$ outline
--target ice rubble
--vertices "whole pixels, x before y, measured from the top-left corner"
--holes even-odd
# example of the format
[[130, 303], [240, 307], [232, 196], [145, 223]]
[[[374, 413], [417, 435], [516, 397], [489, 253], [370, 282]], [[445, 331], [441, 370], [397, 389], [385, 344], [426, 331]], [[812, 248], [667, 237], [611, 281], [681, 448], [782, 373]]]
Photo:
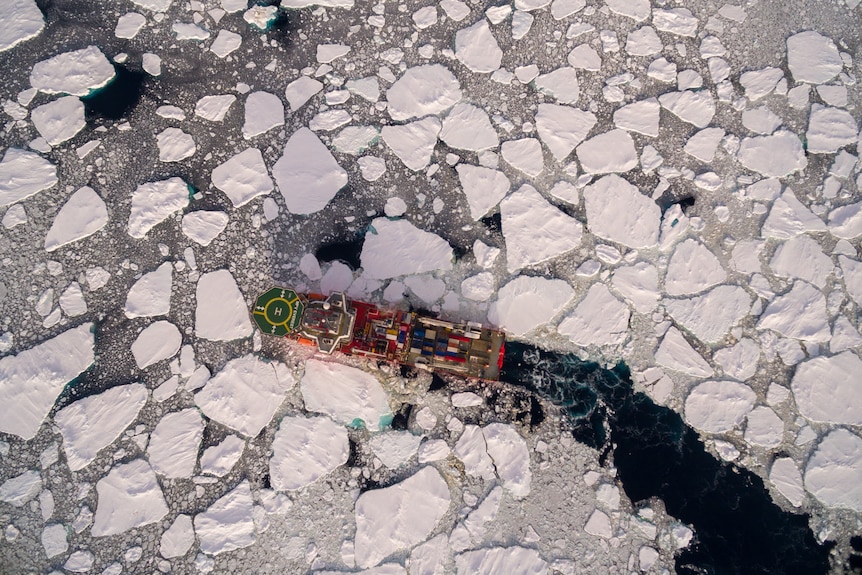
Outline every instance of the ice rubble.
[[313, 417], [295, 416], [283, 418], [272, 442], [272, 456], [269, 463], [272, 486], [277, 490], [281, 491], [302, 489], [346, 462], [350, 451], [346, 429], [328, 417]]
[[95, 190], [86, 186], [72, 194], [57, 214], [45, 238], [45, 248], [48, 253], [66, 245], [87, 237], [97, 232], [106, 226], [108, 222], [108, 214], [106, 204]]
[[299, 128], [289, 139], [285, 145], [283, 156], [273, 165], [272, 173], [290, 211], [297, 214], [310, 214], [322, 210], [348, 182], [347, 172], [340, 166], [327, 148], [313, 132], [307, 128]]

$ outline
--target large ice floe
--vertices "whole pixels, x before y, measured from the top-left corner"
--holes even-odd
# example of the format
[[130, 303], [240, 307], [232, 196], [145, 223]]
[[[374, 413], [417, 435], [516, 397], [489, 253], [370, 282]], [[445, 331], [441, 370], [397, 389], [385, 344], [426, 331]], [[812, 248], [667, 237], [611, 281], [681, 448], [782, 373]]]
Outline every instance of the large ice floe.
[[[781, 18], [775, 2], [695, 3], [636, 0], [522, 0], [493, 4], [450, 0], [404, 5], [333, 0], [284, 0], [280, 2], [135, 0], [113, 11], [92, 0], [68, 2], [0, 1], [0, 66], [4, 74], [0, 195], [0, 555], [15, 573], [362, 573], [373, 575], [660, 573], [679, 571], [827, 573], [857, 566], [862, 464], [859, 309], [862, 305], [859, 32], [860, 0], [800, 0]], [[508, 336], [501, 383], [400, 369], [377, 356], [329, 357], [255, 329], [254, 298], [276, 285], [324, 295], [341, 290], [354, 300], [502, 328]]]

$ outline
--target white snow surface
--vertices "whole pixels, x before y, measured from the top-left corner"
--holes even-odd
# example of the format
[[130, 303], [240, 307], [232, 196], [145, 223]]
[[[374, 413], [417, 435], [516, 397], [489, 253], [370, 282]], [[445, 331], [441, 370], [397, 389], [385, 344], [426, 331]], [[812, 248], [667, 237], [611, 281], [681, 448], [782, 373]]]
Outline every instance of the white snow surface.
[[449, 488], [445, 480], [434, 467], [425, 466], [406, 479], [390, 487], [367, 491], [360, 495], [355, 504], [356, 532], [355, 541], [355, 558], [358, 566], [365, 568], [374, 566], [393, 553], [410, 548], [424, 540], [431, 532], [449, 508], [451, 499]]
[[314, 417], [295, 416], [283, 418], [272, 442], [272, 456], [269, 463], [270, 475], [273, 488], [280, 491], [298, 490], [316, 481], [347, 462], [350, 451], [348, 436], [345, 428], [326, 416]]
[[739, 286], [721, 285], [701, 295], [684, 299], [665, 299], [663, 303], [667, 311], [677, 324], [683, 327], [700, 340], [707, 343], [717, 343], [742, 319], [749, 314], [751, 307], [751, 298], [745, 290]]
[[796, 404], [800, 414], [813, 421], [849, 425], [862, 425], [862, 384], [857, 377], [862, 369], [862, 362], [856, 354], [848, 350], [833, 356], [821, 356], [812, 358], [799, 364], [791, 381], [791, 387]]
[[661, 215], [661, 209], [653, 200], [640, 192], [637, 188], [618, 175], [612, 174], [603, 177], [585, 188], [583, 193], [586, 212], [588, 229], [598, 237], [616, 242], [635, 249], [648, 248], [657, 245]]
[[284, 399], [285, 395], [295, 384], [295, 380], [283, 364], [264, 362], [250, 354], [230, 361], [215, 375], [206, 384], [194, 397], [195, 403], [208, 418], [213, 419], [247, 437], [256, 437], [270, 421]]
[[824, 253], [818, 242], [808, 236], [796, 236], [779, 245], [769, 263], [770, 267], [777, 276], [804, 280], [822, 289], [826, 286], [829, 276], [833, 273], [834, 266], [831, 258]]
[[264, 134], [273, 128], [284, 125], [284, 105], [279, 97], [268, 92], [259, 91], [250, 93], [246, 99], [244, 121], [242, 132], [245, 139], [249, 139]]
[[493, 72], [499, 68], [501, 63], [503, 54], [486, 20], [483, 18], [471, 26], [459, 30], [455, 35], [455, 55], [458, 60], [471, 71], [477, 73], [488, 73]]
[[489, 305], [488, 320], [495, 325], [502, 327], [514, 336], [522, 336], [553, 318], [559, 311], [574, 295], [574, 291], [568, 283], [562, 280], [528, 276], [518, 276], [498, 290], [496, 300]]
[[808, 163], [802, 143], [797, 135], [787, 130], [780, 130], [771, 135], [743, 138], [737, 156], [741, 164], [746, 168], [768, 177], [785, 177], [796, 172], [804, 170]]
[[415, 435], [408, 431], [398, 431], [392, 430], [382, 432], [373, 436], [369, 442], [369, 444], [376, 457], [387, 467], [391, 469], [396, 469], [406, 463], [416, 454], [422, 439], [422, 435]]
[[184, 215], [182, 219], [181, 228], [184, 235], [202, 246], [207, 246], [224, 230], [229, 221], [229, 217], [226, 213], [219, 211], [214, 211], [198, 210]]
[[660, 115], [661, 106], [656, 98], [649, 98], [640, 101], [625, 105], [617, 109], [613, 115], [614, 124], [618, 128], [642, 134], [647, 136], [656, 137], [659, 135]]
[[195, 105], [195, 115], [212, 122], [222, 122], [232, 105], [236, 100], [236, 96], [229, 94], [224, 95], [210, 95], [200, 98]]
[[17, 354], [0, 358], [0, 405], [4, 406], [5, 415], [0, 420], [0, 432], [14, 434], [28, 441], [35, 436], [65, 385], [92, 364], [94, 360], [94, 327], [92, 323], [87, 323], [69, 329], [50, 339]]
[[157, 144], [159, 151], [159, 159], [163, 162], [178, 162], [190, 157], [195, 154], [197, 149], [194, 141], [191, 135], [178, 128], [170, 127], [165, 129], [156, 135]]
[[619, 293], [640, 313], [647, 313], [655, 309], [659, 298], [658, 285], [658, 272], [654, 266], [645, 262], [638, 262], [633, 265], [620, 267], [615, 270], [611, 281], [614, 288]]
[[39, 133], [51, 146], [57, 146], [72, 138], [86, 126], [84, 105], [78, 97], [72, 96], [66, 96], [34, 108], [31, 114], [31, 120]]
[[807, 491], [828, 507], [849, 509], [856, 512], [862, 512], [862, 437], [847, 429], [839, 428], [828, 433], [819, 444], [807, 464], [804, 476], [804, 484]]
[[539, 137], [548, 148], [558, 162], [562, 162], [585, 138], [597, 121], [596, 116], [590, 112], [563, 105], [541, 103], [538, 108], [536, 116], [536, 127]]
[[478, 151], [490, 148], [496, 148], [499, 144], [499, 138], [491, 123], [487, 113], [482, 109], [473, 105], [461, 102], [455, 105], [442, 122], [442, 128], [438, 137], [449, 146], [453, 148], [474, 151]]
[[402, 75], [386, 92], [387, 110], [391, 118], [397, 121], [423, 117], [429, 115], [436, 115], [448, 109], [461, 100], [462, 96], [459, 82], [451, 71], [439, 64], [430, 64], [408, 68]]
[[405, 275], [410, 275], [439, 270], [448, 270], [452, 268], [452, 248], [445, 240], [435, 234], [421, 230], [406, 220], [391, 220], [387, 218], [376, 218], [370, 223], [374, 230], [366, 235], [361, 255], [361, 262], [365, 277], [369, 279], [387, 279]]
[[638, 157], [634, 147], [634, 142], [629, 133], [621, 129], [615, 129], [610, 131], [597, 135], [581, 143], [577, 148], [576, 153], [581, 166], [586, 173], [600, 174], [614, 172], [626, 172], [638, 166]]
[[622, 343], [628, 335], [628, 322], [631, 315], [628, 306], [617, 299], [603, 283], [598, 283], [591, 285], [586, 295], [572, 312], [559, 325], [557, 329], [561, 334], [566, 336], [575, 344], [583, 347], [596, 346], [616, 345]]
[[252, 336], [252, 327], [247, 305], [243, 296], [239, 289], [233, 276], [228, 270], [222, 269], [200, 275], [196, 289], [195, 336], [215, 341], [227, 341]]
[[204, 512], [197, 514], [194, 518], [194, 529], [199, 541], [201, 552], [211, 555], [217, 555], [221, 553], [250, 546], [255, 542], [254, 525], [252, 516], [253, 506], [252, 496], [248, 481], [244, 480], [232, 490], [217, 500]]
[[745, 384], [728, 380], [709, 380], [698, 384], [693, 388], [686, 398], [684, 411], [686, 421], [695, 428], [708, 433], [723, 433], [731, 430], [742, 422], [752, 409], [756, 400], [756, 394]]
[[131, 210], [128, 222], [127, 232], [132, 238], [142, 239], [151, 229], [165, 220], [173, 213], [187, 206], [189, 202], [189, 187], [184, 180], [178, 177], [172, 177], [165, 180], [145, 183], [138, 186], [132, 196]]
[[339, 165], [329, 150], [311, 130], [304, 127], [293, 133], [285, 145], [283, 155], [273, 166], [272, 173], [290, 212], [296, 214], [310, 214], [322, 210], [348, 182], [347, 172]]
[[122, 533], [130, 529], [159, 521], [168, 514], [168, 508], [155, 474], [149, 464], [141, 458], [130, 462], [114, 466], [106, 476], [98, 481], [96, 488], [98, 495], [98, 501], [91, 533], [95, 537], [109, 536]]
[[221, 477], [227, 474], [241, 457], [245, 447], [245, 441], [235, 435], [229, 435], [218, 444], [205, 449], [201, 455], [200, 460], [201, 473]]
[[178, 352], [182, 343], [182, 335], [174, 324], [165, 320], [160, 320], [149, 325], [141, 332], [132, 344], [131, 348], [132, 354], [139, 369], [144, 369], [161, 361], [173, 357]]
[[442, 124], [438, 118], [430, 116], [417, 121], [401, 125], [384, 125], [381, 130], [381, 137], [386, 144], [399, 159], [410, 169], [416, 171], [425, 169], [430, 162]]
[[45, 26], [44, 17], [34, 0], [5, 0], [0, 6], [0, 22], [4, 23], [0, 36], [0, 53], [16, 45], [39, 35]]
[[805, 498], [805, 492], [803, 484], [802, 476], [795, 462], [789, 457], [781, 457], [774, 460], [769, 475], [769, 480], [784, 497], [795, 507], [799, 507], [803, 502]]
[[16, 507], [21, 507], [34, 498], [42, 489], [42, 481], [40, 473], [35, 470], [28, 470], [5, 481], [0, 487], [0, 501], [11, 504]]
[[787, 40], [787, 63], [794, 80], [813, 84], [823, 84], [828, 82], [838, 75], [843, 69], [843, 63], [837, 48], [831, 39], [822, 35], [815, 31], [804, 31], [791, 36]]
[[125, 306], [125, 316], [130, 318], [160, 316], [168, 314], [170, 310], [170, 301], [172, 285], [173, 267], [170, 262], [164, 262], [155, 270], [145, 274], [132, 286], [127, 295]]
[[537, 550], [524, 547], [515, 546], [511, 547], [489, 547], [465, 552], [455, 556], [457, 575], [495, 575], [501, 573], [517, 573], [521, 575], [545, 575], [548, 571], [548, 564], [541, 557]]
[[803, 281], [795, 281], [790, 291], [772, 300], [763, 313], [757, 325], [757, 329], [770, 329], [788, 337], [808, 342], [824, 342], [829, 340], [831, 336], [826, 305], [826, 300], [822, 292], [815, 287]]
[[504, 198], [511, 188], [511, 182], [503, 172], [495, 169], [463, 163], [460, 163], [455, 167], [469, 207], [471, 217], [475, 220], [482, 218]]
[[108, 222], [108, 216], [106, 204], [95, 190], [86, 186], [81, 188], [72, 194], [57, 214], [45, 238], [45, 248], [47, 252], [51, 252], [61, 247], [94, 234], [106, 226]]
[[859, 130], [856, 119], [847, 111], [839, 108], [823, 106], [819, 104], [812, 104], [808, 127], [806, 132], [807, 148], [808, 153], [816, 153], [831, 154], [836, 152], [844, 146], [856, 144], [858, 138]]
[[691, 124], [699, 128], [705, 128], [711, 121], [715, 113], [715, 103], [708, 91], [698, 91], [684, 90], [686, 91], [671, 92], [658, 96], [660, 105], [683, 121]]
[[671, 370], [676, 371], [697, 377], [708, 377], [713, 375], [713, 369], [703, 358], [688, 342], [677, 328], [671, 327], [667, 331], [655, 354], [656, 363]]
[[249, 148], [236, 154], [212, 170], [211, 178], [214, 186], [225, 193], [236, 208], [242, 206], [258, 196], [268, 194], [273, 188], [273, 183], [266, 168], [261, 151], [256, 148]]
[[532, 475], [530, 468], [530, 452], [525, 440], [514, 426], [502, 423], [492, 423], [482, 428], [487, 454], [493, 461], [495, 473], [502, 483], [505, 490], [518, 500], [530, 495]]
[[285, 90], [285, 96], [288, 101], [291, 110], [296, 111], [324, 88], [322, 83], [308, 76], [301, 76], [288, 84]]
[[502, 230], [506, 245], [507, 270], [511, 273], [529, 266], [555, 258], [580, 246], [583, 233], [583, 225], [574, 218], [569, 216], [551, 204], [534, 188], [530, 184], [526, 184], [504, 199], [500, 204]]
[[134, 383], [113, 387], [99, 394], [89, 396], [72, 403], [55, 414], [54, 420], [63, 438], [62, 446], [69, 467], [73, 472], [82, 469], [95, 459], [99, 451], [113, 442], [137, 417], [147, 400], [148, 394], [147, 388], [143, 384]]
[[16, 148], [10, 148], [5, 151], [3, 158], [0, 162], [0, 207], [4, 207], [25, 199], [39, 192], [50, 188], [58, 182], [55, 165], [33, 152], [23, 150]]
[[694, 239], [688, 239], [678, 245], [670, 259], [665, 279], [665, 292], [672, 296], [679, 296], [697, 293], [723, 282], [727, 279], [727, 274], [718, 259], [705, 245]]
[[300, 386], [306, 409], [310, 411], [324, 414], [345, 425], [353, 424], [357, 420], [362, 420], [368, 429], [375, 430], [381, 425], [381, 419], [391, 413], [387, 394], [379, 380], [368, 372], [346, 365], [312, 359], [306, 363], [305, 373], [300, 381]]
[[529, 176], [534, 178], [540, 175], [544, 168], [544, 157], [540, 141], [535, 138], [524, 138], [517, 140], [509, 140], [502, 143], [501, 150], [501, 154], [504, 160], [514, 168]]
[[148, 459], [155, 472], [169, 478], [189, 478], [194, 472], [205, 424], [197, 408], [193, 407], [179, 411], [165, 414], [151, 433], [147, 453]]
[[827, 231], [826, 224], [799, 201], [791, 188], [787, 188], [774, 203], [761, 229], [761, 236], [765, 238], [771, 237], [779, 239], [788, 239], [807, 232]]
[[193, 544], [195, 539], [192, 518], [188, 515], [182, 514], [177, 516], [168, 529], [161, 535], [159, 551], [162, 557], [169, 559], [182, 556], [186, 554]]
[[30, 80], [32, 87], [49, 94], [68, 94], [74, 96], [85, 96], [109, 83], [115, 76], [115, 69], [98, 47], [92, 45], [79, 50], [62, 53], [37, 63], [33, 67], [30, 73]]
[[576, 69], [564, 66], [549, 73], [540, 75], [534, 79], [533, 84], [538, 91], [547, 95], [553, 98], [562, 104], [573, 104], [578, 101], [580, 93]]

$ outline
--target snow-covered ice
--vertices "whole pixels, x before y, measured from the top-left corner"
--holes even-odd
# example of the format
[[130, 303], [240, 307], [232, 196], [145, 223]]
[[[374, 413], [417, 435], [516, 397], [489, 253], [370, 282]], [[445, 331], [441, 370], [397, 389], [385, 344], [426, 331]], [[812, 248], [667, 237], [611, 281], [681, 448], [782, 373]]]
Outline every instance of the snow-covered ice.
[[7, 148], [0, 164], [0, 208], [16, 203], [44, 190], [51, 188], [58, 182], [56, 167], [49, 161], [35, 153], [15, 148]]
[[837, 48], [832, 40], [814, 31], [809, 30], [795, 34], [787, 38], [787, 64], [794, 79], [798, 82], [805, 82], [813, 84], [823, 84], [828, 82], [838, 75], [843, 69], [843, 63]]
[[127, 294], [125, 305], [125, 315], [129, 318], [159, 316], [168, 314], [170, 310], [170, 303], [173, 273], [173, 265], [169, 262], [164, 262], [155, 270], [142, 275], [133, 285]]
[[481, 73], [489, 73], [497, 70], [500, 66], [503, 54], [486, 20], [484, 18], [470, 26], [459, 30], [455, 35], [455, 57], [472, 72]]
[[588, 173], [626, 172], [638, 166], [638, 157], [634, 147], [634, 142], [629, 133], [621, 129], [615, 129], [610, 131], [597, 135], [583, 142], [577, 147], [576, 154], [583, 170]]
[[211, 178], [214, 186], [225, 193], [236, 208], [242, 206], [258, 196], [268, 194], [273, 188], [273, 183], [269, 175], [260, 150], [256, 148], [249, 148], [238, 153], [219, 165], [212, 171]]
[[190, 477], [194, 471], [203, 434], [205, 424], [197, 408], [192, 407], [180, 411], [167, 414], [161, 419], [152, 432], [147, 450], [147, 456], [150, 464], [157, 473], [169, 478], [179, 478]]
[[508, 572], [526, 575], [543, 575], [548, 573], [548, 565], [535, 549], [517, 546], [510, 547], [489, 547], [465, 552], [456, 556], [455, 560], [458, 575], [493, 575], [499, 573]]
[[458, 103], [450, 111], [442, 122], [442, 128], [439, 135], [440, 139], [452, 148], [475, 151], [498, 147], [499, 139], [491, 123], [487, 113], [481, 108], [465, 103]]
[[147, 400], [148, 394], [146, 387], [138, 382], [114, 387], [99, 394], [92, 395], [74, 402], [57, 412], [54, 420], [63, 438], [62, 446], [69, 468], [73, 471], [81, 470], [95, 459], [99, 451], [113, 442], [137, 417]]
[[352, 424], [359, 419], [371, 430], [376, 430], [381, 423], [381, 419], [391, 413], [387, 394], [379, 380], [369, 373], [347, 365], [310, 359], [305, 365], [305, 374], [299, 382], [306, 409], [310, 411], [324, 414], [343, 424]]
[[160, 542], [159, 551], [162, 557], [169, 559], [185, 555], [194, 543], [195, 539], [192, 518], [188, 515], [182, 514], [177, 516], [171, 524], [169, 528], [165, 530], [161, 537]]
[[410, 68], [386, 91], [387, 111], [392, 119], [398, 121], [438, 114], [448, 109], [461, 100], [462, 96], [460, 85], [452, 72], [440, 64], [430, 64]]
[[284, 105], [279, 97], [268, 92], [258, 91], [249, 94], [246, 99], [244, 121], [242, 132], [245, 139], [250, 139], [263, 134], [274, 128], [284, 125]]
[[225, 228], [229, 221], [229, 217], [226, 213], [218, 211], [212, 211], [200, 210], [185, 214], [182, 219], [181, 228], [185, 236], [186, 236], [202, 246], [208, 246]]
[[106, 204], [95, 190], [86, 185], [73, 193], [62, 207], [55, 217], [45, 239], [45, 248], [47, 252], [51, 252], [61, 247], [92, 235], [106, 226], [109, 220]]
[[79, 50], [62, 53], [53, 57], [35, 64], [30, 73], [30, 80], [32, 87], [49, 94], [68, 94], [74, 96], [85, 96], [109, 83], [116, 75], [114, 68], [99, 48], [92, 45]]
[[862, 437], [847, 429], [839, 428], [828, 433], [819, 444], [807, 463], [804, 475], [804, 484], [807, 491], [828, 507], [843, 508], [862, 513]]
[[253, 335], [246, 302], [230, 271], [223, 269], [203, 274], [199, 278], [196, 289], [195, 332], [197, 337], [217, 341], [228, 341]]
[[159, 521], [168, 513], [168, 508], [155, 474], [149, 464], [141, 458], [114, 466], [106, 476], [98, 481], [96, 488], [98, 499], [94, 521], [91, 531], [93, 537], [102, 537], [122, 533], [130, 529]]
[[232, 490], [209, 506], [206, 511], [198, 514], [194, 517], [194, 530], [199, 541], [201, 552], [214, 555], [250, 546], [255, 542], [254, 524], [252, 516], [253, 502], [249, 482], [244, 480]]
[[862, 368], [862, 361], [853, 351], [845, 351], [836, 355], [815, 357], [800, 364], [793, 376], [791, 383], [794, 399], [800, 414], [813, 421], [841, 424], [862, 425], [862, 388], [857, 378]]
[[132, 354], [139, 369], [144, 369], [161, 361], [173, 357], [178, 352], [182, 343], [182, 337], [177, 326], [165, 320], [160, 320], [146, 327], [138, 336], [131, 346]]
[[392, 220], [385, 218], [376, 218], [371, 223], [372, 230], [366, 236], [361, 255], [361, 262], [365, 277], [372, 279], [387, 279], [404, 275], [409, 275], [438, 270], [451, 270], [453, 255], [451, 246], [442, 238], [433, 233], [424, 231], [405, 220]]
[[172, 177], [168, 179], [145, 183], [138, 186], [132, 195], [131, 211], [129, 217], [127, 231], [130, 236], [137, 239], [143, 238], [153, 228], [165, 220], [173, 213], [187, 206], [190, 200], [190, 189], [184, 180], [178, 177]]
[[72, 96], [66, 96], [37, 107], [31, 112], [31, 120], [39, 133], [51, 146], [57, 146], [70, 139], [86, 126], [84, 105], [78, 97]]
[[629, 308], [612, 294], [604, 284], [597, 283], [592, 285], [585, 296], [570, 315], [563, 319], [557, 328], [560, 333], [566, 336], [575, 344], [586, 347], [593, 345], [599, 346], [620, 344], [625, 340], [628, 334], [628, 324], [630, 316]]
[[519, 276], [499, 288], [496, 299], [489, 307], [488, 318], [491, 323], [502, 327], [514, 336], [523, 336], [534, 328], [547, 322], [556, 315], [559, 311], [574, 295], [574, 291], [568, 283], [562, 280], [528, 276]]
[[788, 337], [810, 342], [827, 342], [831, 337], [826, 306], [826, 300], [822, 292], [815, 287], [803, 281], [796, 281], [787, 293], [777, 297], [771, 301], [762, 315], [757, 325], [758, 329], [770, 329]]
[[399, 159], [410, 169], [416, 171], [425, 169], [430, 162], [439, 133], [442, 127], [440, 120], [433, 116], [429, 116], [420, 120], [402, 125], [385, 125], [381, 130], [381, 137], [386, 144]]
[[685, 418], [688, 423], [697, 429], [710, 433], [723, 433], [731, 430], [742, 422], [752, 409], [756, 399], [756, 394], [745, 384], [728, 380], [708, 380], [695, 386], [687, 396], [685, 402]]
[[284, 198], [289, 211], [296, 214], [310, 214], [322, 210], [348, 182], [347, 172], [340, 166], [327, 148], [313, 132], [307, 128], [301, 128], [293, 133], [285, 145], [283, 155], [272, 168], [272, 174]]
[[482, 218], [502, 200], [510, 190], [511, 183], [507, 176], [501, 171], [486, 167], [460, 163], [455, 167], [469, 207], [471, 217], [475, 220]]
[[538, 111], [535, 117], [537, 131], [540, 138], [558, 162], [562, 162], [578, 144], [582, 142], [595, 124], [597, 120], [596, 116], [590, 112], [564, 105], [539, 103]]
[[282, 418], [272, 443], [272, 456], [269, 463], [271, 481], [274, 489], [282, 491], [300, 489], [316, 481], [347, 462], [350, 451], [348, 436], [345, 428], [326, 416], [314, 417], [295, 416]]
[[661, 215], [661, 211], [657, 204], [620, 176], [612, 174], [603, 177], [585, 188], [583, 192], [587, 218], [587, 226], [592, 233], [601, 238], [619, 243], [635, 249], [652, 247], [657, 244]]
[[4, 51], [23, 42], [39, 35], [45, 26], [44, 17], [34, 0], [9, 0], [0, 4], [0, 22], [4, 23], [3, 29], [0, 33], [0, 52]]

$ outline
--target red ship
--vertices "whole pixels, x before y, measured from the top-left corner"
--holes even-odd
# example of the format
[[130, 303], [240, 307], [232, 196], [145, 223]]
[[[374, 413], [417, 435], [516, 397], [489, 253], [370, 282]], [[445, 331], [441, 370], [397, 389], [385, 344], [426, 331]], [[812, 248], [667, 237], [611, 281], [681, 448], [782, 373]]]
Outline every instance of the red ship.
[[304, 295], [286, 287], [273, 287], [256, 299], [252, 312], [253, 319], [262, 332], [268, 335], [287, 338], [315, 347], [325, 354], [341, 353], [379, 359], [426, 370], [448, 372], [471, 378], [498, 380], [505, 350], [505, 333], [474, 322], [456, 323], [442, 320], [425, 313], [392, 309], [381, 309], [372, 304], [351, 300], [342, 293], [333, 293], [328, 296], [313, 294]]

